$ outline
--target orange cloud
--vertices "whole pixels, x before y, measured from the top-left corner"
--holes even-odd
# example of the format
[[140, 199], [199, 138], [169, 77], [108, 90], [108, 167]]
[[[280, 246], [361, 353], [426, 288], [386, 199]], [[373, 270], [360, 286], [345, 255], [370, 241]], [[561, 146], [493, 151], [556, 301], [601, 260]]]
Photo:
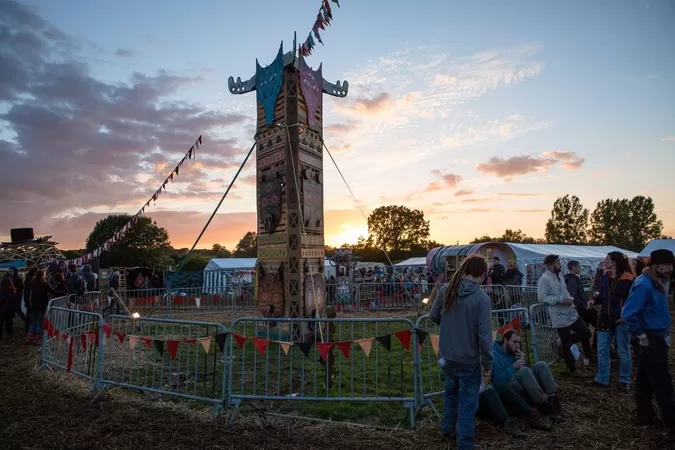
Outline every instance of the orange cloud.
[[546, 171], [552, 166], [561, 162], [565, 169], [572, 170], [580, 168], [585, 161], [572, 152], [551, 151], [540, 155], [525, 155], [515, 156], [507, 158], [495, 157], [490, 158], [487, 162], [478, 164], [475, 169], [479, 172], [505, 178], [505, 181], [511, 181], [514, 176], [524, 175]]
[[447, 188], [455, 188], [459, 182], [463, 179], [460, 175], [450, 173], [444, 174], [438, 170], [432, 170], [432, 174], [442, 179], [439, 181], [435, 181], [430, 183], [425, 190], [425, 192], [429, 192], [438, 191]]
[[461, 189], [461, 190], [456, 191], [454, 195], [458, 197], [471, 195], [475, 192], [473, 190], [465, 189]]
[[544, 213], [549, 212], [549, 210], [541, 209], [519, 209], [514, 212], [521, 213]]
[[339, 123], [328, 126], [324, 128], [324, 131], [332, 133], [345, 133], [353, 131], [359, 127], [360, 122], [357, 120], [349, 120], [345, 123]]
[[354, 105], [354, 109], [366, 115], [376, 115], [392, 108], [391, 95], [385, 92], [383, 92], [372, 98], [365, 98], [357, 99]]

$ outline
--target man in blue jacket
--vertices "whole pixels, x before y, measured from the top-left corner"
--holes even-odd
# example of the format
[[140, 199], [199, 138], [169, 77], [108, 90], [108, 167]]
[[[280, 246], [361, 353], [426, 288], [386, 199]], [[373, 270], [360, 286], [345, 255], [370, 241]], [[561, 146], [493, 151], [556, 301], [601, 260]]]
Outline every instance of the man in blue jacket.
[[660, 410], [663, 422], [670, 428], [671, 436], [675, 436], [675, 409], [672, 380], [669, 371], [668, 351], [671, 343], [669, 330], [671, 323], [671, 318], [664, 281], [672, 276], [675, 257], [671, 251], [663, 249], [652, 252], [650, 256], [650, 265], [634, 282], [622, 312], [622, 319], [627, 326], [631, 334], [637, 337], [639, 343], [640, 355], [636, 379], [636, 409], [639, 423], [648, 424], [654, 422], [654, 412], [651, 398], [655, 397]]

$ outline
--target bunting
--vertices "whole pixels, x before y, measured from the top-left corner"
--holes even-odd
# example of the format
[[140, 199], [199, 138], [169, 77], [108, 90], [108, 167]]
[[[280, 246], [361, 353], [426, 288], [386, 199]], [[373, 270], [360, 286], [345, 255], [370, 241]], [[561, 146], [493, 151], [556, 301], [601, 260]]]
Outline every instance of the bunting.
[[187, 160], [196, 158], [196, 151], [202, 146], [202, 136], [201, 134], [180, 161], [166, 178], [161, 185], [139, 211], [122, 227], [114, 233], [112, 237], [95, 249], [86, 254], [76, 258], [64, 261], [67, 264], [72, 264], [81, 265], [88, 262], [95, 257], [100, 257], [103, 252], [108, 250], [114, 245], [121, 240], [126, 233], [135, 225], [139, 218], [143, 216], [146, 209], [150, 207], [151, 202], [154, 204], [162, 193], [166, 191], [166, 185], [174, 180], [174, 175], [177, 176], [181, 168]]
[[[325, 30], [325, 26], [330, 24], [333, 19], [331, 1], [327, 0], [321, 0], [321, 4], [315, 21], [312, 28], [303, 44], [300, 45], [299, 51], [301, 55], [307, 57], [312, 53], [317, 41], [323, 45], [323, 42], [319, 30]], [[332, 2], [340, 8], [339, 0], [332, 0]]]

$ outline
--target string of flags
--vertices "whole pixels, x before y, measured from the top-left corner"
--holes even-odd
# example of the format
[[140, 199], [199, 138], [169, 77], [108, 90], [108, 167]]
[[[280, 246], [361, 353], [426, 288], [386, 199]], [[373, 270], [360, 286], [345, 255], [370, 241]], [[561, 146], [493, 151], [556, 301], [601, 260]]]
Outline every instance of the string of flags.
[[[302, 56], [309, 56], [316, 45], [316, 40], [323, 45], [319, 30], [325, 30], [325, 26], [330, 24], [333, 19], [331, 6], [331, 2], [328, 0], [321, 0], [321, 4], [315, 22], [304, 43], [300, 47], [299, 51]], [[340, 7], [339, 0], [331, 0], [339, 7]]]
[[106, 251], [116, 243], [121, 240], [125, 233], [136, 224], [137, 220], [145, 213], [146, 208], [149, 208], [151, 202], [154, 204], [162, 193], [166, 191], [166, 185], [174, 180], [174, 176], [178, 176], [180, 169], [187, 160], [196, 158], [196, 151], [202, 146], [202, 135], [200, 135], [193, 144], [180, 161], [174, 168], [161, 185], [139, 211], [121, 228], [114, 233], [113, 236], [106, 241], [97, 248], [82, 256], [69, 260], [64, 261], [67, 264], [73, 263], [79, 266], [89, 261], [94, 257], [98, 257], [105, 251]]

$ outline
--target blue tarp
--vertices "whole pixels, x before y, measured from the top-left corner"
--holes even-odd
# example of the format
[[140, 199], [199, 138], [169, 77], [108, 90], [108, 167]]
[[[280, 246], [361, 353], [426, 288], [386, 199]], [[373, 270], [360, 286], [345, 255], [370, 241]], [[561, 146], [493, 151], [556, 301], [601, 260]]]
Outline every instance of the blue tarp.
[[11, 268], [24, 269], [28, 267], [26, 261], [24, 260], [15, 260], [10, 262], [0, 263], [0, 269], [7, 269]]

